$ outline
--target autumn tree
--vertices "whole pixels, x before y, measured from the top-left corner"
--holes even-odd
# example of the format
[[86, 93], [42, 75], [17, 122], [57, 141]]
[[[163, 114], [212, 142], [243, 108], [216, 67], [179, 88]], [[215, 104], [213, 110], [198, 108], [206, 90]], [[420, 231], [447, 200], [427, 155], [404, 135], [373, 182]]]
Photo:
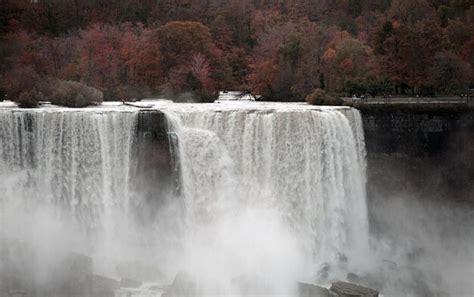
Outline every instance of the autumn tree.
[[235, 44], [232, 30], [224, 17], [221, 15], [215, 18], [210, 27], [215, 46], [214, 55], [212, 76], [214, 81], [216, 82], [216, 87], [222, 90], [226, 90], [231, 89], [235, 90], [244, 88], [246, 84], [246, 79], [249, 69], [247, 53], [246, 49], [240, 46]]
[[393, 0], [390, 7], [388, 12], [389, 16], [396, 19], [405, 24], [409, 25], [413, 25], [418, 21], [426, 19], [431, 18], [435, 15], [435, 11], [430, 5], [427, 0]]
[[155, 31], [156, 30], [144, 28], [143, 24], [132, 25], [129, 23], [123, 26], [121, 30], [118, 55], [120, 61], [119, 84], [118, 88], [120, 92], [120, 97], [126, 99], [140, 97], [148, 94], [159, 88], [163, 74], [161, 70], [161, 55], [159, 51], [159, 45], [151, 40]]
[[[330, 34], [326, 30], [314, 23], [307, 20], [301, 20], [297, 23], [285, 21], [281, 18], [275, 25], [267, 27], [258, 35], [258, 45], [254, 51], [253, 60], [253, 73], [249, 76], [251, 84], [261, 86], [255, 89], [262, 91], [262, 81], [266, 82], [266, 92], [258, 93], [268, 100], [301, 101], [311, 92], [316, 88], [325, 88], [325, 82], [322, 56]], [[265, 77], [259, 78], [259, 75], [267, 75], [271, 69], [277, 72], [270, 76], [273, 80], [272, 84], [268, 84], [268, 78]]]
[[114, 26], [98, 24], [86, 30], [81, 30], [79, 44], [79, 70], [80, 80], [104, 92], [104, 100], [124, 100], [145, 95], [151, 90], [158, 87], [161, 82], [161, 73], [160, 55], [158, 45], [151, 41], [152, 35], [151, 31], [145, 29], [140, 25], [123, 24], [122, 26]]
[[431, 84], [444, 93], [451, 93], [457, 90], [464, 90], [468, 88], [470, 83], [471, 66], [460, 58], [460, 57], [450, 52], [440, 52], [435, 55], [433, 63], [429, 70], [429, 77]]
[[442, 29], [436, 22], [429, 20], [424, 20], [416, 23], [413, 27], [395, 22], [392, 33], [385, 40], [383, 44], [383, 54], [379, 59], [381, 63], [382, 71], [390, 76], [402, 94], [408, 87], [412, 93], [418, 93], [423, 92], [430, 86], [426, 78], [428, 73], [428, 69], [433, 61], [435, 54], [443, 49], [447, 43]]
[[[164, 75], [164, 82], [161, 87], [164, 92], [173, 95], [187, 91], [196, 93], [199, 100], [210, 101], [211, 94], [216, 94], [212, 87], [213, 83], [210, 79], [213, 70], [210, 67], [208, 61], [214, 57], [214, 46], [209, 28], [198, 22], [171, 22], [164, 25], [157, 30], [155, 39], [159, 46], [161, 60], [160, 65], [161, 70]], [[198, 73], [207, 75], [205, 84], [202, 76], [196, 77]], [[190, 83], [194, 78], [199, 84]]]
[[464, 44], [472, 37], [474, 30], [474, 24], [469, 24], [459, 19], [450, 20], [445, 30], [450, 47], [454, 50], [457, 51], [461, 50]]
[[334, 28], [330, 28], [311, 22], [303, 21], [298, 24], [298, 29], [300, 36], [301, 47], [300, 52], [300, 62], [295, 73], [294, 85], [293, 87], [300, 95], [298, 96], [305, 96], [311, 92], [316, 88], [326, 89], [326, 79], [328, 72], [327, 66], [323, 58], [325, 49], [330, 41], [331, 37], [334, 33]]
[[472, 38], [464, 44], [462, 52], [462, 57], [471, 67], [470, 84], [472, 88], [474, 85], [474, 38]]
[[277, 91], [277, 77], [278, 67], [272, 60], [267, 60], [251, 65], [251, 72], [249, 75], [249, 81], [252, 92], [260, 96], [264, 99], [268, 100], [274, 98], [278, 96]]
[[[18, 70], [32, 77], [37, 75], [40, 81], [55, 80], [80, 82], [102, 91], [106, 100], [126, 100], [150, 95], [188, 93], [203, 101], [211, 101], [217, 90], [251, 90], [269, 100], [301, 100], [316, 89], [323, 89], [327, 93], [366, 93], [377, 95], [390, 91], [393, 83], [396, 93], [422, 94], [452, 92], [446, 81], [459, 88], [464, 82], [439, 78], [452, 73], [465, 74], [470, 68], [470, 84], [474, 85], [473, 54], [474, 7], [470, 0], [227, 0], [126, 0], [120, 1], [100, 0], [1, 0], [0, 9], [0, 93], [22, 84], [11, 74]], [[25, 104], [35, 97], [48, 97], [42, 90], [30, 90], [21, 96]]]
[[80, 63], [81, 79], [87, 83], [103, 91], [106, 100], [119, 99], [116, 88], [119, 79], [120, 65], [119, 55], [120, 35], [118, 28], [107, 25], [98, 24], [86, 30], [82, 30], [80, 34]]
[[375, 31], [374, 46], [374, 50], [376, 54], [384, 54], [386, 49], [385, 48], [385, 43], [387, 39], [393, 36], [393, 33], [394, 29], [392, 21], [386, 21]]
[[324, 57], [329, 66], [329, 83], [332, 89], [339, 92], [356, 93], [365, 93], [366, 83], [368, 76], [372, 70], [374, 62], [373, 52], [371, 48], [366, 46], [356, 39], [350, 36], [347, 32], [343, 31], [336, 35], [325, 52]]

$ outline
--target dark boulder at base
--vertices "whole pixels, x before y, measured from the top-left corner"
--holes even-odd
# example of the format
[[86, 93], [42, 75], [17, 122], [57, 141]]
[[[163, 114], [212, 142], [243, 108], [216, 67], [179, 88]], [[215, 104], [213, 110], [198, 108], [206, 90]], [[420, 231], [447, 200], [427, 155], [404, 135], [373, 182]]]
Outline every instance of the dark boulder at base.
[[358, 275], [354, 273], [348, 273], [346, 276], [347, 280], [350, 282], [357, 283], [361, 283], [361, 277]]
[[330, 271], [331, 271], [331, 266], [327, 263], [322, 263], [318, 272], [318, 281], [325, 281], [328, 279]]
[[372, 273], [368, 273], [361, 275], [360, 275], [353, 273], [347, 273], [346, 278], [347, 282], [357, 284], [360, 286], [371, 288], [380, 292], [381, 291], [383, 290], [383, 277], [381, 277], [381, 272], [370, 272]]
[[379, 296], [379, 292], [375, 290], [350, 283], [346, 282], [337, 282], [333, 283], [330, 289], [330, 293], [334, 296], [341, 297], [377, 297]]
[[298, 282], [298, 296], [301, 297], [329, 297], [331, 296], [329, 290], [323, 287], [311, 284]]

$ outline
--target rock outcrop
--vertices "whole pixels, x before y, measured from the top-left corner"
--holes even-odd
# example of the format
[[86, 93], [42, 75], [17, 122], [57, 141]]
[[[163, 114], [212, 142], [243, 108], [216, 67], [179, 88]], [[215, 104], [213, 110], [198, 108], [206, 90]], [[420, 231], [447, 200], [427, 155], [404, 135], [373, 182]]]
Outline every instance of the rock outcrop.
[[358, 285], [346, 282], [340, 281], [333, 283], [330, 289], [331, 296], [338, 297], [379, 297], [379, 292], [370, 288], [363, 287]]

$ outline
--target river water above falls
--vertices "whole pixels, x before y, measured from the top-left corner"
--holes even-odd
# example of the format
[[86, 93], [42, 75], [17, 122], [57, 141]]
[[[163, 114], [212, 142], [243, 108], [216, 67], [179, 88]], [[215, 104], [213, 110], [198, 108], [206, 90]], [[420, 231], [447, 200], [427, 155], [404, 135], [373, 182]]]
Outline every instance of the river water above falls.
[[[197, 281], [201, 295], [245, 295], [245, 291], [254, 294], [293, 295], [295, 281], [322, 282], [329, 278], [340, 278], [363, 267], [367, 262], [369, 239], [367, 209], [365, 197], [365, 146], [359, 111], [344, 107], [317, 107], [296, 103], [225, 102], [210, 104], [179, 104], [166, 101], [142, 101], [134, 107], [111, 103], [95, 108], [73, 109], [48, 107], [21, 110], [4, 103], [0, 108], [0, 233], [5, 259], [0, 265], [4, 286], [19, 278], [11, 272], [28, 266], [26, 280], [18, 280], [19, 286], [44, 286], [56, 278], [63, 256], [74, 252], [92, 257], [95, 273], [117, 278], [131, 278], [165, 284], [170, 283], [178, 272], [183, 271]], [[142, 130], [140, 114], [156, 111], [164, 113], [166, 142], [155, 148]], [[172, 160], [175, 169], [164, 175], [176, 175], [178, 189], [160, 182], [164, 177], [149, 168], [155, 162]], [[139, 159], [145, 150], [152, 159]], [[20, 259], [33, 258], [29, 264]]]

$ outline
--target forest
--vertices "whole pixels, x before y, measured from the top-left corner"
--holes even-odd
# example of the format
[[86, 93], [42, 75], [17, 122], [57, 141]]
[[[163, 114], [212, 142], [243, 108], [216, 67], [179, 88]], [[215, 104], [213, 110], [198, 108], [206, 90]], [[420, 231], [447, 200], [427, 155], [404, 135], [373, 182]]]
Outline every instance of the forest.
[[368, 95], [372, 96], [403, 95], [456, 95], [474, 87], [474, 0], [121, 0], [0, 0], [0, 97], [18, 102], [22, 106], [33, 106], [43, 100], [75, 106], [87, 105], [88, 101], [141, 99], [150, 96], [168, 96], [178, 101], [212, 102], [219, 90], [236, 90], [261, 96], [264, 100], [281, 101], [301, 101], [318, 88], [336, 96]]

